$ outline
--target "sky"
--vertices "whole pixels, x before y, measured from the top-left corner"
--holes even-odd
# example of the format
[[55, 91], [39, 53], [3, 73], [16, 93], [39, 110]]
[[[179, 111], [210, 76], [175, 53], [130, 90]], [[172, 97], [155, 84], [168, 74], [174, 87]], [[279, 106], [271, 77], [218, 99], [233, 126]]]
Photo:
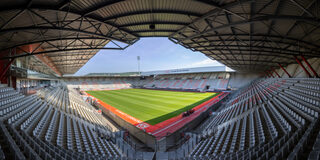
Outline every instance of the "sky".
[[90, 73], [106, 73], [129, 72], [138, 72], [138, 67], [137, 56], [140, 56], [140, 72], [148, 71], [165, 70], [169, 69], [190, 68], [194, 67], [217, 66], [224, 66], [216, 61], [210, 59], [203, 54], [199, 52], [194, 52], [181, 46], [174, 43], [167, 38], [141, 38], [139, 41], [124, 50], [101, 50], [82, 67], [75, 75], [84, 75]]

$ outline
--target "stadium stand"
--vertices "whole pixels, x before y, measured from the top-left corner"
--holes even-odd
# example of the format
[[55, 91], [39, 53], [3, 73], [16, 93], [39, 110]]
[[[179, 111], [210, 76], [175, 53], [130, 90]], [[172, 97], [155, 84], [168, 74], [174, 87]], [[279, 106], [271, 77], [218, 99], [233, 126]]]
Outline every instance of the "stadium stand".
[[320, 79], [296, 78], [284, 79], [270, 79], [258, 80], [251, 84], [240, 92], [232, 99], [228, 103], [225, 108], [215, 115], [207, 126], [203, 131], [200, 141], [190, 154], [190, 158], [197, 159], [241, 159], [249, 156], [254, 159], [282, 159], [286, 158], [293, 159], [300, 157], [308, 158], [309, 151], [309, 159], [319, 159], [319, 151], [317, 142], [314, 143], [314, 147], [310, 151], [307, 144], [313, 141], [311, 137], [317, 137], [319, 130], [317, 127], [319, 124], [319, 111], [320, 97], [320, 87], [319, 89]]
[[[301, 157], [312, 159], [317, 159], [320, 153], [319, 148], [319, 128], [319, 114], [320, 94], [320, 79], [300, 78], [276, 78], [272, 79], [258, 79], [235, 93], [222, 110], [218, 112], [204, 122], [205, 126], [198, 135], [196, 146], [184, 157], [192, 159], [239, 159], [249, 156], [255, 159], [281, 159], [285, 158], [294, 159]], [[5, 151], [10, 151], [11, 155], [19, 159], [40, 158], [44, 159], [56, 157], [65, 158], [71, 157], [94, 158], [118, 158], [123, 156], [121, 150], [112, 140], [112, 133], [119, 130], [114, 126], [91, 106], [84, 101], [77, 92], [62, 86], [43, 88], [35, 95], [25, 96], [4, 85], [1, 85], [1, 124], [1, 131], [6, 143], [1, 144]], [[0, 151], [0, 156], [4, 157], [4, 151]], [[309, 148], [307, 144], [313, 144]]]
[[142, 85], [139, 83], [141, 83], [138, 78], [112, 78], [114, 77], [107, 78], [102, 77], [98, 78], [84, 78], [74, 79], [70, 78], [65, 80], [65, 82], [69, 88], [79, 88], [79, 89], [84, 91], [91, 90], [108, 90], [123, 89], [127, 89], [131, 88], [135, 86], [139, 86]]
[[46, 102], [56, 107], [63, 112], [67, 114], [70, 114], [74, 116], [90, 123], [104, 127], [113, 132], [117, 131], [117, 128], [115, 127], [108, 121], [99, 113], [91, 106], [83, 101], [75, 91], [67, 89], [68, 88], [46, 88], [46, 89], [38, 91], [37, 94], [38, 92], [39, 97], [43, 98]]
[[[39, 91], [39, 98], [37, 95], [25, 96], [2, 84], [0, 89], [1, 95], [0, 103], [1, 105], [0, 115], [1, 113], [1, 121], [0, 123], [2, 135], [7, 144], [6, 151], [10, 151], [12, 157], [7, 157], [14, 159], [97, 159], [114, 158], [116, 159], [121, 157], [121, 153], [112, 140], [112, 132], [116, 132], [117, 128], [113, 128], [108, 125], [109, 123], [101, 114], [95, 113], [93, 108], [91, 108], [82, 100], [73, 93], [62, 87], [54, 89], [51, 88]], [[5, 155], [0, 152], [1, 156]]]
[[228, 86], [229, 79], [225, 79], [227, 75], [221, 75], [221, 73], [197, 73], [193, 74], [183, 74], [163, 75], [159, 75], [153, 79], [150, 83], [147, 83], [143, 86], [146, 88], [167, 89], [178, 89], [182, 90], [209, 91], [227, 90]]
[[77, 77], [79, 78], [74, 78], [68, 77], [70, 78], [65, 79], [65, 82], [69, 88], [79, 89], [84, 91], [93, 90], [104, 90], [127, 89], [137, 87], [151, 88], [156, 89], [177, 89], [182, 90], [205, 91], [213, 91], [226, 90], [228, 87], [229, 80], [226, 75], [228, 73], [195, 73], [191, 74], [180, 74], [162, 75], [158, 75], [155, 77], [148, 77], [144, 80], [140, 80], [139, 78], [121, 78], [113, 77], [105, 78], [101, 77], [93, 78], [85, 78]]

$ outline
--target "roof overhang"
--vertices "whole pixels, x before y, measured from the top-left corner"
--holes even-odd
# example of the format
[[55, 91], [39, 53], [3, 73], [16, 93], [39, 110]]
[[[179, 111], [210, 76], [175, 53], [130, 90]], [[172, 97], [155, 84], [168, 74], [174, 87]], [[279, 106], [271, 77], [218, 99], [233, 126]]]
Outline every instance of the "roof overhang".
[[[111, 0], [107, 1], [103, 0], [88, 1], [74, 0], [61, 0], [51, 1], [47, 0], [37, 1], [18, 0], [14, 1], [5, 0], [0, 2], [0, 18], [4, 21], [0, 21], [0, 50], [16, 49], [23, 45], [38, 44], [44, 51], [33, 51], [20, 54], [1, 55], [2, 59], [7, 59], [38, 54], [45, 54], [62, 74], [73, 74], [101, 49], [124, 49], [138, 41], [140, 37], [167, 37], [174, 42], [194, 51], [200, 51], [210, 58], [218, 61], [237, 71], [259, 72], [279, 67], [279, 63], [284, 66], [295, 62], [294, 56], [301, 55], [307, 58], [319, 57], [320, 43], [320, 22], [319, 18], [317, 0], [292, 0], [288, 1], [274, 0], [229, 0], [225, 1], [205, 0], [135, 0], [125, 1]], [[117, 47], [108, 47], [108, 43]]]

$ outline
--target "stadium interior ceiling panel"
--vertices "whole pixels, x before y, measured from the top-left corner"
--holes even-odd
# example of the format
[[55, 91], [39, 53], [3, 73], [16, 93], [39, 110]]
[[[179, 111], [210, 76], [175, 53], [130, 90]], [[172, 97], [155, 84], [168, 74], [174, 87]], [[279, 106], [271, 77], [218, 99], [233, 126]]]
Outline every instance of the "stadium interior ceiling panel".
[[[218, 61], [238, 71], [262, 71], [275, 68], [280, 64], [284, 66], [295, 62], [294, 56], [302, 55], [307, 58], [319, 57], [320, 41], [320, 3], [316, 0], [192, 0], [67, 0], [1, 0], [0, 5], [0, 50], [6, 50], [29, 44], [37, 44], [35, 50], [22, 55], [12, 55], [3, 57], [8, 58], [38, 54], [46, 54], [62, 74], [74, 73], [101, 49], [124, 49], [138, 41], [140, 37], [167, 37], [174, 42], [194, 51], [200, 51], [210, 58]], [[105, 47], [109, 43], [121, 43], [128, 45], [124, 47]]]

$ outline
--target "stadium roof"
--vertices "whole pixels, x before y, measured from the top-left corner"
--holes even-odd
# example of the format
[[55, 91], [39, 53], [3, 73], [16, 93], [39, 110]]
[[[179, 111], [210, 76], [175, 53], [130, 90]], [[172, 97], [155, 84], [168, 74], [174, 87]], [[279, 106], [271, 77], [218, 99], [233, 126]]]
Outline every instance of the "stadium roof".
[[[2, 59], [33, 55], [37, 54], [39, 60], [45, 61], [56, 73], [67, 74], [74, 73], [101, 49], [124, 49], [138, 41], [140, 37], [167, 37], [174, 42], [194, 51], [200, 51], [210, 57], [236, 70], [247, 71], [262, 71], [274, 67], [278, 67], [278, 63], [284, 66], [295, 62], [294, 56], [303, 55], [307, 58], [319, 57], [320, 42], [319, 11], [319, 1], [314, 0], [188, 0], [82, 0], [0, 0], [0, 50], [2, 50]], [[26, 50], [22, 46], [33, 44]], [[11, 54], [3, 54], [7, 51]]]
[[143, 72], [140, 74], [146, 76], [153, 75], [170, 74], [179, 74], [196, 73], [200, 73], [223, 72], [235, 72], [229, 68], [225, 66], [211, 66], [209, 67], [201, 67], [189, 68], [173, 69], [167, 70], [151, 71]]

